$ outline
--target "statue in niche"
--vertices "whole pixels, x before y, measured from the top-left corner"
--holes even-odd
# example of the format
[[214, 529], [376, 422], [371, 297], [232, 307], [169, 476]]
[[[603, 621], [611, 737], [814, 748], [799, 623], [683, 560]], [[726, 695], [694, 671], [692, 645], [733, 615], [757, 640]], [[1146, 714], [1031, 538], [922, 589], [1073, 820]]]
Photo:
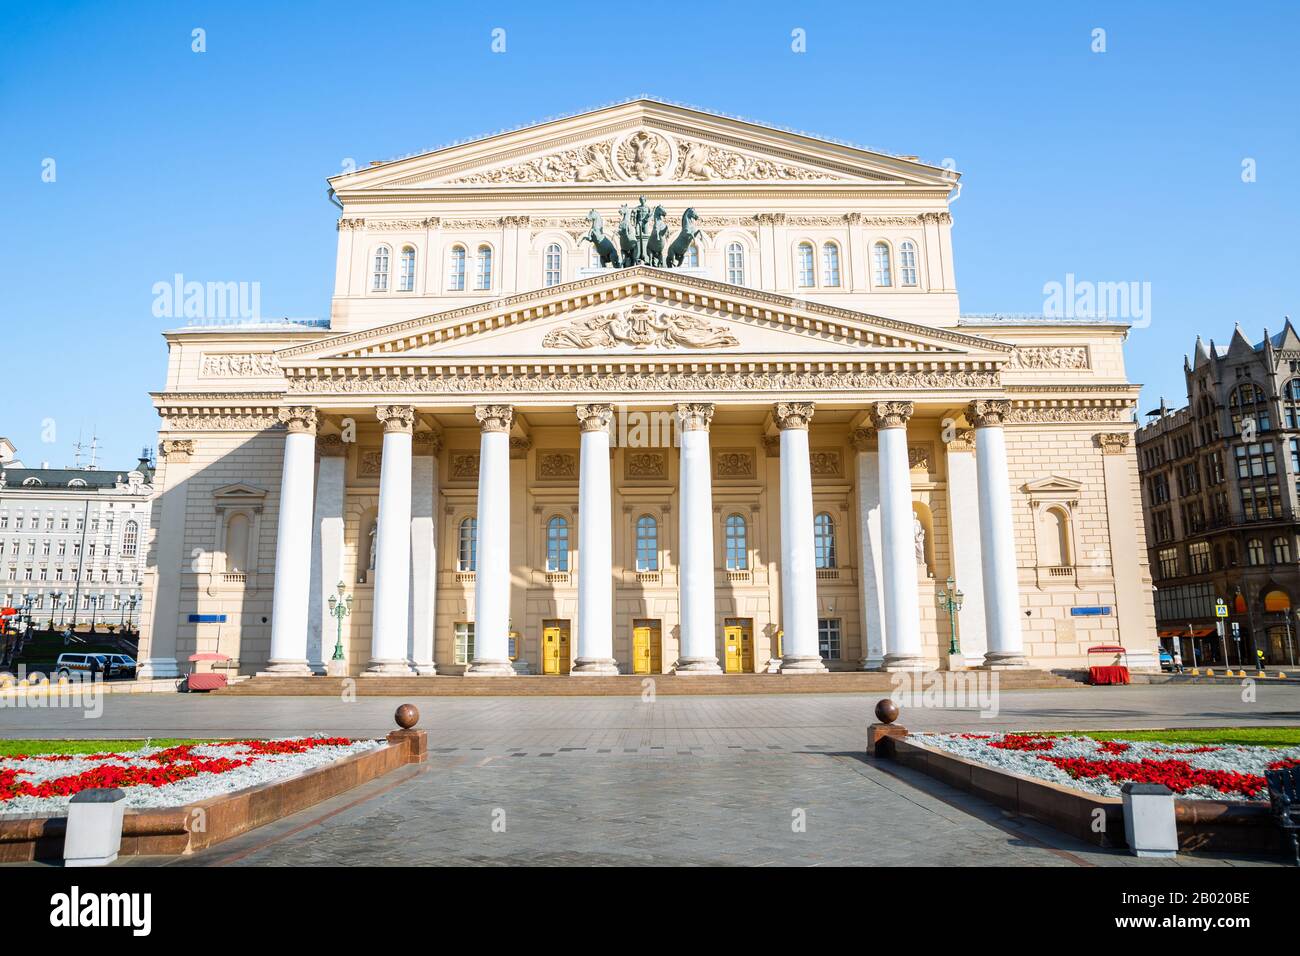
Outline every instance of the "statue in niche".
[[377, 519], [372, 525], [369, 534], [369, 554], [366, 574], [364, 580], [368, 581], [372, 581], [376, 563], [377, 539]]
[[924, 527], [917, 516], [914, 513], [914, 522], [913, 527], [916, 562], [919, 567], [928, 570], [925, 554], [925, 543], [926, 533]]

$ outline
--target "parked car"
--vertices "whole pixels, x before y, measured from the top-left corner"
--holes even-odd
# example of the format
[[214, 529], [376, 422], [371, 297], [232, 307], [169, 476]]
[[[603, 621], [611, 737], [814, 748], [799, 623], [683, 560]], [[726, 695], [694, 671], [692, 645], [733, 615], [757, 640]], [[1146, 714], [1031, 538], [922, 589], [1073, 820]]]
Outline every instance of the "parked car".
[[107, 654], [65, 653], [59, 655], [54, 668], [56, 677], [71, 677], [75, 675], [82, 675], [83, 679], [94, 679], [101, 675], [106, 679], [115, 675], [116, 667]]
[[1162, 670], [1174, 670], [1174, 660], [1172, 654], [1166, 649], [1161, 647], [1159, 654], [1159, 663]]
[[116, 676], [122, 676], [134, 678], [137, 672], [137, 662], [131, 656], [123, 654], [110, 654], [108, 657], [111, 664], [114, 668], [113, 674]]

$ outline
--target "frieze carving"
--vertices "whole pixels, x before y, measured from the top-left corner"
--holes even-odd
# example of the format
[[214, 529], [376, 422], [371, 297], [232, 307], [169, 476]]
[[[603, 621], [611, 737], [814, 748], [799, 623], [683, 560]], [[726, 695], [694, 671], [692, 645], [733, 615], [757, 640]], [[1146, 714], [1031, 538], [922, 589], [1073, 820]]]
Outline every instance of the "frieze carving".
[[469, 218], [444, 220], [443, 225], [445, 229], [453, 231], [495, 229], [501, 228], [505, 221], [500, 217], [493, 218]]
[[950, 225], [952, 221], [951, 213], [946, 212], [924, 212], [919, 214], [917, 218], [923, 223], [931, 223], [943, 225]]
[[1130, 422], [1132, 417], [1132, 405], [1128, 402], [1116, 404], [1088, 403], [1073, 404], [1069, 403], [1015, 404], [1004, 418], [1007, 424], [1080, 424]]
[[1086, 370], [1090, 368], [1089, 348], [1085, 345], [1076, 346], [1020, 346], [1013, 352], [1008, 367], [1013, 368], [1038, 370], [1042, 369], [1059, 370]]
[[811, 475], [815, 477], [842, 477], [842, 463], [840, 451], [833, 449], [817, 449], [811, 451], [809, 456]]
[[405, 231], [423, 230], [430, 228], [437, 228], [441, 222], [439, 216], [414, 219], [372, 219], [363, 221], [365, 228], [372, 232]]
[[450, 455], [448, 466], [451, 480], [477, 480], [479, 476], [479, 452], [458, 452]]
[[872, 422], [876, 429], [905, 427], [914, 410], [913, 402], [894, 401], [892, 402], [875, 402], [869, 412]]
[[651, 307], [642, 303], [622, 311], [573, 321], [562, 327], [549, 331], [543, 339], [542, 347], [553, 349], [579, 349], [628, 347], [639, 350], [648, 348], [671, 349], [679, 347], [697, 349], [713, 349], [739, 346], [739, 341], [726, 326], [711, 324], [701, 318], [684, 314], [664, 313], [655, 314]]
[[217, 411], [193, 411], [187, 410], [176, 413], [163, 412], [163, 429], [177, 431], [261, 431], [284, 428], [283, 424], [276, 410], [254, 411], [234, 409]]
[[625, 467], [624, 471], [626, 479], [667, 479], [667, 463], [665, 454], [661, 452], [634, 451], [627, 450], [624, 457]]
[[281, 371], [271, 352], [264, 353], [204, 353], [201, 358], [199, 377], [217, 378], [228, 377], [263, 377], [280, 375]]
[[679, 141], [678, 146], [679, 156], [675, 178], [681, 180], [710, 181], [834, 181], [846, 178], [828, 172], [762, 158], [739, 154], [714, 145], [693, 141]]
[[755, 465], [753, 453], [745, 450], [719, 450], [714, 453], [714, 476], [719, 479], [732, 478], [753, 478], [755, 474]]
[[291, 381], [289, 395], [371, 393], [425, 394], [558, 393], [764, 391], [988, 389], [1001, 386], [998, 373], [978, 370], [955, 371], [733, 372], [666, 373], [589, 373], [553, 372], [517, 376], [473, 374], [451, 376], [397, 375], [369, 378], [337, 378], [314, 377]]
[[538, 451], [536, 468], [538, 480], [576, 480], [578, 476], [578, 456], [576, 452], [565, 451], [544, 452]]

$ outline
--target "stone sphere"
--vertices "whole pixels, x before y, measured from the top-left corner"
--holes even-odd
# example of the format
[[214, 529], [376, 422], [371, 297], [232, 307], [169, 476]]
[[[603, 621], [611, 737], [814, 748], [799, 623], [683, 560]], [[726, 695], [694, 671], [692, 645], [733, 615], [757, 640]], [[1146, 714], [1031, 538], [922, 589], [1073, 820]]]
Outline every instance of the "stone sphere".
[[407, 702], [397, 708], [394, 717], [395, 721], [399, 727], [405, 730], [411, 729], [418, 723], [419, 717], [419, 712], [416, 706]]
[[892, 723], [898, 719], [899, 711], [897, 704], [887, 697], [878, 701], [875, 707], [875, 715], [880, 722], [887, 724]]

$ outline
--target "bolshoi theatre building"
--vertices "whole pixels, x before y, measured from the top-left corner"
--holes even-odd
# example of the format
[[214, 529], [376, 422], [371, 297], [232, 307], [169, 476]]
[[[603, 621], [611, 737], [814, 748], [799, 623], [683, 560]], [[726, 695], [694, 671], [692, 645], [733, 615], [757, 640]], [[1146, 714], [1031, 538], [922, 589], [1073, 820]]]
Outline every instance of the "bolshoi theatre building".
[[960, 314], [949, 205], [959, 176], [947, 168], [652, 100], [641, 99], [352, 171], [328, 180], [341, 211], [329, 321], [194, 325], [169, 332], [166, 388], [151, 395], [162, 422], [140, 648], [142, 676], [174, 677], [197, 651], [228, 655], [237, 674], [453, 675], [715, 673], [1080, 667], [1091, 645], [1123, 645], [1135, 669], [1155, 666], [1156, 636], [1132, 434], [1137, 388], [1125, 378], [1123, 323]]

